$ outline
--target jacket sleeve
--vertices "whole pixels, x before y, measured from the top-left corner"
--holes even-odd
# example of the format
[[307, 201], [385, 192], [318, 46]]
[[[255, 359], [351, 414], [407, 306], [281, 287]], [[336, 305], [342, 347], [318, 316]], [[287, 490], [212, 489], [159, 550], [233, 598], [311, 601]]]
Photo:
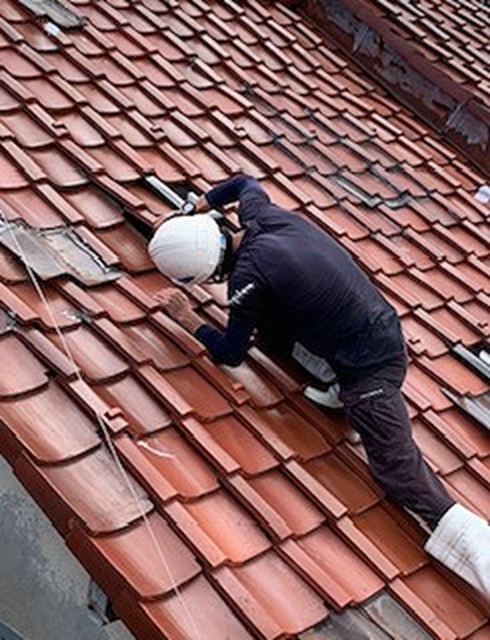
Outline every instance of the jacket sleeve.
[[206, 199], [212, 208], [218, 208], [233, 202], [239, 202], [238, 214], [241, 222], [244, 223], [257, 217], [263, 210], [271, 204], [268, 196], [260, 184], [255, 178], [245, 175], [238, 175], [216, 186], [206, 194]]
[[243, 323], [238, 320], [232, 320], [224, 332], [218, 330], [208, 325], [204, 325], [199, 328], [195, 335], [200, 342], [206, 347], [215, 363], [233, 366], [237, 366], [242, 363], [248, 350], [253, 329], [250, 325]]
[[235, 274], [234, 282], [230, 289], [232, 294], [229, 301], [229, 314], [228, 323], [225, 331], [220, 331], [208, 325], [201, 326], [195, 333], [196, 338], [202, 342], [209, 352], [214, 362], [237, 367], [244, 359], [250, 345], [250, 341], [255, 329], [259, 326], [263, 311], [264, 302], [268, 294], [266, 288], [257, 281], [254, 282], [246, 278], [242, 272], [238, 278]]

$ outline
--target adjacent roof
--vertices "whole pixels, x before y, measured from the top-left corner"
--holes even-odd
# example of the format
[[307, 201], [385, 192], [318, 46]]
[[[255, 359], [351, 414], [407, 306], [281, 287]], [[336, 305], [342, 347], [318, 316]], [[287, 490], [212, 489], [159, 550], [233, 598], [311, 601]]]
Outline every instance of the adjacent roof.
[[[0, 16], [0, 450], [72, 550], [111, 599], [115, 609], [138, 638], [293, 638], [316, 626], [306, 637], [343, 637], [346, 628], [378, 638], [426, 637], [481, 640], [488, 636], [488, 609], [469, 587], [428, 559], [422, 548], [427, 532], [408, 515], [386, 502], [369, 475], [361, 446], [349, 443], [343, 417], [321, 412], [302, 397], [300, 377], [256, 348], [237, 370], [214, 366], [197, 341], [163, 313], [151, 296], [167, 283], [147, 258], [146, 241], [156, 217], [169, 212], [168, 185], [177, 198], [191, 190], [199, 193], [239, 170], [258, 176], [273, 198], [334, 235], [356, 258], [400, 313], [412, 361], [404, 390], [419, 445], [455, 498], [490, 518], [490, 456], [488, 371], [489, 265], [488, 206], [474, 196], [488, 180], [480, 153], [425, 117], [425, 121], [358, 66], [342, 37], [334, 39], [327, 20], [320, 21], [327, 3], [304, 3], [298, 12], [280, 2], [76, 0], [69, 3], [2, 0]], [[488, 9], [476, 0], [457, 0], [458, 19], [448, 25], [448, 12], [429, 4], [366, 3], [365, 25], [395, 25], [405, 43], [426, 57], [427, 65], [459, 81], [453, 63], [477, 50], [467, 68], [474, 104], [488, 94], [487, 66], [476, 63], [485, 53], [471, 26], [488, 27]], [[472, 42], [442, 63], [428, 52], [430, 40], [411, 42], [409, 31], [437, 23], [442, 34], [456, 23]], [[226, 291], [217, 285], [192, 288], [192, 300], [202, 317], [221, 326], [226, 320]], [[424, 90], [435, 96], [430, 73]], [[452, 39], [438, 35], [441, 48]]]

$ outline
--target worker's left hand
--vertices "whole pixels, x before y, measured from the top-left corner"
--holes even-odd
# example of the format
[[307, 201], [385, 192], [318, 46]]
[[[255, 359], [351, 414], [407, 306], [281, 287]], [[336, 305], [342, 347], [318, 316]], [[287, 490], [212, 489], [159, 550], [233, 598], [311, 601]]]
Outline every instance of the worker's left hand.
[[180, 289], [173, 287], [168, 287], [161, 290], [155, 294], [155, 298], [170, 317], [177, 321], [191, 332], [194, 333], [196, 329], [204, 323], [193, 310], [190, 302], [187, 296]]
[[169, 287], [159, 291], [155, 295], [156, 300], [157, 300], [168, 314], [174, 319], [180, 322], [192, 311], [192, 308], [189, 300], [183, 292], [177, 288]]

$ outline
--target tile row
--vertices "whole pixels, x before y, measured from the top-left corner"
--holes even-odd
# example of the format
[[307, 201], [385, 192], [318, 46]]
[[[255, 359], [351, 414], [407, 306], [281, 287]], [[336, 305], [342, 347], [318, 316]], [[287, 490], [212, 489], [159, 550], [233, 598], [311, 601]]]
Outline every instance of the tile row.
[[[6, 0], [0, 10], [0, 162], [5, 182], [1, 207], [4, 218], [47, 230], [69, 224], [124, 274], [116, 282], [86, 286], [65, 275], [43, 285], [49, 311], [17, 260], [0, 246], [0, 361], [9, 371], [0, 377], [0, 447], [17, 474], [135, 632], [145, 638], [186, 637], [280, 638], [301, 633], [335, 610], [364, 601], [386, 587], [436, 637], [454, 638], [482, 634], [488, 616], [473, 593], [429, 564], [422, 548], [425, 535], [412, 520], [385, 502], [367, 473], [362, 447], [349, 444], [343, 418], [322, 413], [302, 398], [300, 381], [256, 348], [238, 371], [215, 367], [196, 340], [161, 312], [152, 295], [168, 282], [154, 271], [145, 251], [145, 237], [127, 222], [136, 219], [147, 228], [170, 207], [145, 187], [145, 174], [201, 191], [231, 173], [244, 169], [261, 177], [271, 194], [334, 234], [371, 274], [400, 312], [413, 358], [405, 391], [419, 444], [437, 473], [461, 502], [490, 516], [490, 444], [479, 425], [457, 410], [441, 388], [472, 397], [486, 390], [483, 382], [449, 353], [454, 344], [475, 345], [488, 335], [488, 210], [472, 197], [484, 178], [365, 78], [353, 72], [336, 48], [326, 44], [302, 18], [280, 4], [182, 3], [74, 0], [75, 10], [89, 19], [86, 27], [50, 37], [17, 2]], [[224, 288], [205, 287], [190, 292], [197, 311], [218, 324], [227, 320]]]
[[[470, 2], [467, 7], [461, 7], [460, 2], [454, 2], [449, 12], [444, 11], [441, 7], [435, 6], [433, 2], [422, 2], [415, 8], [406, 5], [402, 7], [387, 0], [376, 0], [375, 4], [382, 8], [386, 17], [397, 24], [398, 29], [402, 28], [410, 43], [425, 56], [431, 59], [441, 68], [460, 84], [470, 88], [483, 102], [487, 101], [489, 89], [486, 51], [488, 23], [484, 12], [480, 14], [478, 3]], [[403, 18], [403, 27], [399, 24]]]

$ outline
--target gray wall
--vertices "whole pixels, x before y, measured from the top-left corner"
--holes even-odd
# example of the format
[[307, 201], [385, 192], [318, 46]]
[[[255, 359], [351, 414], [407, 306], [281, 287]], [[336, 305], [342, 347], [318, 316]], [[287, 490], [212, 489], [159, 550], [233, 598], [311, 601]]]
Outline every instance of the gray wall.
[[131, 640], [132, 636], [119, 621], [102, 627], [92, 616], [87, 606], [89, 576], [66, 548], [63, 541], [45, 516], [19, 483], [4, 460], [0, 456], [0, 620], [23, 636], [25, 640]]

